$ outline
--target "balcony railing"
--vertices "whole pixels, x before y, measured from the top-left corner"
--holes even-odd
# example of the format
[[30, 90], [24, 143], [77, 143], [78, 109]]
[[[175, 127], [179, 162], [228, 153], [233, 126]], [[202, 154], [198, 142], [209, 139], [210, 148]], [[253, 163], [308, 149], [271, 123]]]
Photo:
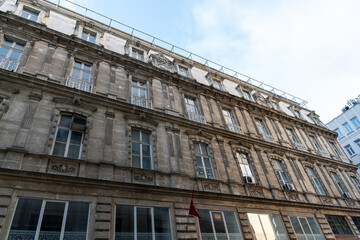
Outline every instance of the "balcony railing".
[[188, 119], [194, 121], [201, 123], [205, 123], [205, 119], [204, 116], [194, 113], [188, 113], [187, 116], [188, 114]]
[[266, 134], [261, 134], [262, 139], [269, 142], [276, 143], [276, 142], [273, 136]]
[[294, 142], [293, 141], [293, 146], [294, 144], [295, 148], [301, 151], [308, 151], [307, 147], [300, 143]]
[[142, 107], [151, 109], [152, 108], [152, 104], [151, 100], [148, 99], [135, 96], [131, 96], [131, 103], [135, 105], [140, 106]]
[[68, 76], [66, 83], [66, 86], [74, 88], [82, 91], [91, 92], [92, 90], [92, 86], [89, 82], [88, 80], [85, 80], [77, 78], [72, 76]]
[[318, 150], [319, 155], [323, 156], [324, 157], [330, 157], [330, 154], [327, 152], [323, 150]]
[[232, 124], [226, 124], [226, 128], [230, 131], [235, 132], [241, 134], [243, 134], [243, 132], [240, 126], [239, 126]]
[[15, 72], [19, 64], [19, 61], [12, 60], [7, 58], [1, 57], [0, 58], [0, 68], [6, 70], [10, 71], [14, 71]]

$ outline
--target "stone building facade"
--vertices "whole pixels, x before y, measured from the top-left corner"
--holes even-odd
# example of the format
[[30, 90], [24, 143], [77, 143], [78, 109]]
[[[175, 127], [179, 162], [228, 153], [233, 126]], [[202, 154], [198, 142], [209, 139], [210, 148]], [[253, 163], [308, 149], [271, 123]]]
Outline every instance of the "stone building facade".
[[[360, 185], [356, 167], [348, 160], [336, 141], [337, 134], [327, 129], [313, 112], [281, 96], [274, 94], [149, 43], [68, 10], [45, 1], [4, 0], [0, 7], [0, 191], [0, 239], [196, 239], [355, 239], [360, 237]], [[193, 190], [193, 199], [201, 219], [187, 215]]]

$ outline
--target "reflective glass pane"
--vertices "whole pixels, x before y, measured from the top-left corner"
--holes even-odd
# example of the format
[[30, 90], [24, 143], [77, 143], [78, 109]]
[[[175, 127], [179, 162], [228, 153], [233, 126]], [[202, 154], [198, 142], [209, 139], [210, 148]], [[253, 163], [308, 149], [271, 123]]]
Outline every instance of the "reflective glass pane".
[[310, 240], [314, 240], [314, 236], [313, 238], [312, 233], [308, 224], [306, 218], [299, 218], [299, 220], [301, 224], [307, 239]]
[[276, 237], [270, 221], [269, 215], [265, 214], [259, 214], [260, 219], [265, 233], [266, 237], [267, 240], [276, 240]]
[[200, 148], [199, 144], [194, 144], [194, 147], [195, 153], [200, 154]]
[[74, 117], [73, 122], [74, 123], [81, 125], [86, 125], [86, 118], [78, 117]]
[[142, 142], [144, 142], [150, 144], [150, 134], [146, 132], [142, 132]]
[[213, 221], [216, 235], [217, 239], [227, 239], [226, 228], [225, 230], [224, 220], [221, 212], [214, 212], [210, 213], [212, 214]]
[[24, 48], [24, 45], [17, 43], [16, 44], [14, 47], [14, 48], [20, 50], [21, 52]]
[[199, 208], [198, 212], [201, 217], [200, 219], [199, 217], [199, 222], [201, 234], [202, 239], [206, 240], [209, 239], [215, 239], [214, 232], [212, 226], [210, 215], [210, 212], [206, 210], [200, 210]]
[[76, 61], [75, 60], [74, 67], [79, 68], [81, 68], [82, 65], [81, 62]]
[[142, 152], [143, 156], [148, 156], [149, 158], [150, 154], [150, 146], [148, 145], [142, 144]]
[[81, 145], [82, 133], [83, 132], [75, 132], [73, 131], [71, 135], [70, 144], [79, 145]]
[[258, 214], [256, 214], [248, 213], [247, 216], [248, 214], [249, 221], [251, 225], [253, 231], [256, 238], [256, 240], [266, 240], [265, 234], [262, 227]]
[[60, 239], [60, 236], [63, 218], [65, 206], [65, 203], [55, 202], [46, 202], [44, 213], [41, 225], [39, 237], [39, 240], [47, 240], [49, 239], [56, 240]]
[[9, 49], [2, 47], [0, 49], [0, 56], [5, 58], [7, 55], [9, 51]]
[[12, 51], [12, 52], [9, 57], [10, 59], [15, 60], [19, 60], [21, 55], [21, 53], [16, 51]]
[[151, 159], [148, 157], [143, 157], [143, 168], [146, 169], [151, 169], [152, 168], [151, 165]]
[[89, 207], [89, 203], [79, 202], [69, 202], [66, 221], [64, 236], [63, 240], [86, 240], [87, 230], [88, 219]]
[[68, 158], [72, 158], [77, 159], [79, 158], [80, 149], [80, 145], [74, 145], [70, 144], [69, 147], [67, 155]]
[[132, 130], [131, 132], [132, 140], [136, 141], [140, 141], [140, 131], [138, 130]]
[[83, 69], [89, 72], [91, 71], [91, 66], [86, 64], [85, 63]]
[[73, 77], [80, 78], [80, 72], [81, 74], [80, 70], [76, 69], [73, 69], [72, 74]]
[[90, 74], [87, 72], [83, 72], [82, 76], [82, 80], [89, 81], [90, 79]]
[[30, 20], [35, 21], [37, 21], [37, 16], [35, 16], [31, 15], [30, 18]]
[[138, 239], [145, 240], [151, 240], [153, 239], [152, 234], [152, 227], [151, 212], [151, 208], [141, 208], [137, 207], [136, 209], [137, 213], [137, 233]]
[[18, 201], [15, 213], [8, 238], [8, 240], [29, 239], [34, 239], [38, 222], [39, 217], [42, 203], [42, 200], [36, 199], [26, 199], [20, 198]]
[[14, 42], [10, 41], [5, 40], [3, 43], [3, 45], [11, 47], [13, 43]]
[[69, 130], [60, 128], [58, 128], [56, 139], [56, 142], [66, 143], [68, 138]]
[[132, 154], [139, 155], [140, 155], [140, 144], [138, 143], [133, 142], [132, 145]]
[[63, 115], [62, 114], [60, 121], [59, 126], [61, 126], [65, 127], [70, 128], [71, 121], [72, 117], [71, 116]]
[[224, 215], [228, 232], [229, 236], [231, 240], [239, 240], [241, 239], [241, 235], [238, 226], [235, 216], [234, 212], [224, 212]]
[[63, 143], [56, 142], [54, 147], [52, 155], [57, 156], [64, 156], [65, 152], [66, 145], [67, 144]]
[[117, 205], [116, 207], [116, 211], [115, 232], [115, 240], [132, 239], [134, 239], [134, 208], [133, 206], [125, 205]]
[[272, 215], [269, 215], [271, 223], [272, 223], [273, 229], [274, 229], [277, 240], [287, 240], [288, 238], [283, 227], [282, 222], [279, 217], [279, 216], [275, 214], [270, 214]]
[[171, 240], [171, 229], [170, 225], [169, 212], [168, 208], [163, 208], [158, 207], [154, 208], [154, 212], [155, 232], [155, 239], [164, 240]]
[[201, 144], [201, 149], [202, 155], [208, 155], [207, 146], [203, 144]]

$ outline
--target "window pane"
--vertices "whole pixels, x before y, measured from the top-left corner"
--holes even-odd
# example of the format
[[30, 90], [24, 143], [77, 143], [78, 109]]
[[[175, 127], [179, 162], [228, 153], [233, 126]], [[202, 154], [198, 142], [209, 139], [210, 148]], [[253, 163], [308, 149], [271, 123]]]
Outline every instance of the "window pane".
[[58, 156], [64, 156], [65, 152], [66, 144], [64, 143], [57, 143], [59, 142], [55, 143], [54, 149], [53, 150], [53, 154], [51, 155]]
[[19, 60], [21, 55], [21, 53], [16, 51], [12, 51], [12, 52], [9, 57], [10, 59], [15, 60]]
[[132, 167], [140, 168], [140, 156], [136, 155], [132, 155]]
[[199, 144], [194, 144], [194, 147], [195, 153], [200, 154], [200, 148]]
[[143, 156], [148, 156], [149, 158], [150, 154], [150, 146], [148, 145], [142, 144], [142, 152]]
[[42, 200], [36, 199], [27, 199], [19, 198], [14, 217], [12, 222], [11, 229], [9, 235], [8, 240], [27, 239], [34, 239], [38, 222], [40, 212], [42, 203]]
[[86, 125], [86, 120], [87, 122], [86, 118], [80, 117], [74, 117], [73, 122], [73, 124]]
[[82, 76], [82, 80], [86, 80], [86, 81], [90, 80], [90, 74], [87, 72], [83, 72]]
[[67, 155], [68, 158], [72, 158], [77, 159], [79, 158], [80, 148], [80, 146], [78, 145], [71, 145], [70, 143]]
[[307, 217], [308, 222], [313, 233], [314, 238], [317, 240], [322, 240], [324, 239], [316, 223], [314, 218], [310, 217]]
[[80, 70], [76, 69], [73, 69], [72, 76], [78, 78], [80, 78]]
[[256, 238], [256, 240], [266, 240], [265, 234], [262, 227], [260, 220], [257, 214], [248, 213], [247, 216], [248, 214], [249, 221], [251, 225], [253, 231]]
[[56, 138], [56, 142], [66, 143], [68, 138], [69, 130], [59, 128], [57, 134]]
[[266, 237], [267, 240], [274, 240], [276, 239], [275, 234], [273, 230], [272, 225], [269, 218], [269, 215], [263, 214], [259, 214], [260, 219], [265, 233]]
[[132, 154], [139, 155], [140, 155], [140, 144], [138, 143], [134, 143], [133, 141], [132, 146]]
[[117, 205], [116, 208], [116, 212], [115, 233], [115, 240], [129, 239], [133, 239], [134, 237], [134, 208], [133, 206], [125, 205]]
[[155, 239], [164, 240], [171, 240], [171, 231], [169, 215], [169, 211], [167, 208], [163, 208], [157, 207], [158, 208], [154, 208], [154, 212], [155, 232]]
[[214, 233], [212, 227], [211, 219], [210, 216], [209, 211], [205, 210], [200, 210], [199, 208], [198, 212], [201, 217], [200, 219], [199, 217], [199, 222], [201, 233], [202, 240], [215, 239]]
[[226, 228], [225, 230], [224, 220], [221, 212], [212, 212], [212, 215], [214, 226], [217, 239], [227, 239]]
[[71, 121], [72, 117], [71, 116], [63, 115], [62, 114], [60, 121], [59, 126], [61, 126], [65, 127], [70, 128]]
[[39, 240], [56, 239], [56, 240], [60, 238], [60, 234], [62, 225], [63, 218], [65, 206], [65, 203], [53, 202], [46, 202], [46, 204], [42, 221], [41, 226], [39, 237]]
[[306, 218], [299, 218], [300, 222], [302, 226], [307, 239], [310, 240], [314, 240], [314, 236], [313, 238], [312, 233], [308, 224]]
[[143, 168], [146, 169], [152, 169], [151, 166], [151, 161], [150, 157], [143, 157]]
[[66, 222], [64, 236], [63, 240], [75, 240], [73, 239], [82, 240], [86, 240], [87, 228], [88, 219], [89, 207], [89, 203], [79, 202], [69, 202], [69, 203]]
[[137, 238], [139, 239], [148, 240], [152, 240], [152, 229], [151, 212], [151, 208], [138, 208], [140, 207], [136, 208], [137, 212]]
[[241, 238], [241, 236], [236, 219], [234, 213], [235, 212], [224, 212], [224, 214], [226, 222], [227, 229], [231, 240], [240, 240]]
[[70, 144], [77, 145], [81, 145], [82, 133], [83, 132], [75, 132], [73, 131], [71, 135]]
[[142, 142], [144, 142], [150, 144], [150, 134], [145, 132], [142, 132]]
[[133, 142], [134, 141], [140, 141], [140, 131], [136, 130], [132, 130], [131, 134]]
[[276, 239], [279, 240], [286, 240], [288, 239], [284, 229], [281, 221], [278, 215], [274, 214], [272, 214], [268, 216], [270, 216], [270, 220], [272, 224], [275, 231]]

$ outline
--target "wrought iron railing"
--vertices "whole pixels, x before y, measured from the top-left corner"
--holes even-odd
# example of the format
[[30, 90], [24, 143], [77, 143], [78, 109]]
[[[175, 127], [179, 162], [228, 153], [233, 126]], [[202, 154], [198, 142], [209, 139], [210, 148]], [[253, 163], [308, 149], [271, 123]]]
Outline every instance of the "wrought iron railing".
[[151, 100], [148, 99], [135, 96], [131, 96], [131, 103], [135, 105], [151, 109], [152, 108], [152, 104]]
[[195, 121], [201, 123], [205, 123], [205, 117], [202, 115], [201, 115], [194, 113], [188, 113], [187, 115], [189, 120]]
[[[134, 240], [134, 236], [135, 236], [134, 232], [116, 232], [115, 235], [115, 240]], [[171, 240], [172, 238], [171, 233], [155, 233], [155, 239], [158, 240]], [[137, 235], [137, 239], [140, 240], [152, 240], [153, 238], [153, 233], [139, 233], [138, 231]]]
[[82, 91], [91, 92], [92, 90], [92, 86], [88, 80], [85, 80], [77, 78], [72, 76], [68, 76], [66, 83], [66, 86], [74, 88]]
[[276, 143], [276, 142], [273, 136], [266, 134], [261, 134], [262, 139], [269, 142]]
[[293, 146], [294, 145], [296, 149], [303, 151], [308, 151], [307, 147], [302, 144], [297, 142], [293, 142]]
[[0, 57], [0, 68], [6, 70], [10, 71], [14, 71], [15, 72], [19, 64], [19, 61], [12, 60], [8, 58]]
[[[33, 240], [35, 236], [36, 232], [37, 231], [19, 230], [11, 230], [8, 237], [8, 240]], [[41, 231], [39, 234], [38, 240], [58, 240], [60, 236], [60, 232], [56, 231]], [[86, 237], [87, 233], [85, 232], [65, 232], [64, 235], [63, 240], [86, 240]]]
[[[241, 234], [239, 233], [216, 233], [216, 239], [219, 240], [241, 240]], [[201, 239], [204, 240], [215, 240], [214, 233], [201, 233]]]
[[243, 132], [240, 126], [239, 126], [232, 124], [226, 124], [226, 128], [230, 131], [235, 132], [241, 134], [243, 134]]

